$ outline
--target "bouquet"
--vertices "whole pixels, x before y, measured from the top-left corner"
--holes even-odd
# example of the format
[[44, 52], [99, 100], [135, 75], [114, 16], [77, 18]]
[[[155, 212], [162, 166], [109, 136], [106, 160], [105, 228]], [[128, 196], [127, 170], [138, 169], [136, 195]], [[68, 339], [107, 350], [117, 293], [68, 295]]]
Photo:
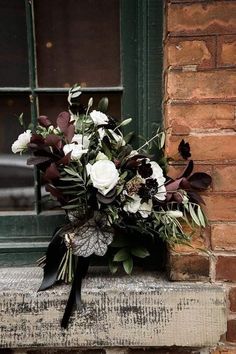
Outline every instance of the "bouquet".
[[186, 223], [193, 227], [206, 225], [206, 218], [200, 205], [203, 201], [198, 192], [207, 189], [211, 182], [211, 177], [205, 173], [194, 173], [189, 144], [182, 140], [179, 146], [179, 154], [188, 161], [185, 169], [179, 177], [174, 180], [168, 176], [166, 171], [167, 161], [162, 152], [165, 138], [164, 132], [157, 131], [155, 135], [135, 150], [130, 143], [133, 134], [123, 135], [124, 126], [130, 124], [131, 118], [119, 122], [107, 114], [108, 98], [102, 98], [95, 110], [92, 97], [85, 108], [80, 102], [81, 91], [79, 86], [74, 86], [69, 92], [68, 98], [69, 110], [58, 114], [55, 127], [47, 116], [39, 116], [37, 125], [21, 134], [12, 146], [13, 153], [30, 153], [27, 164], [36, 166], [41, 172], [45, 187], [52, 197], [58, 201], [61, 209], [66, 211], [68, 222], [56, 230], [50, 242], [45, 256], [40, 262], [44, 269], [44, 277], [39, 291], [47, 289], [59, 281], [72, 282], [72, 287], [61, 324], [62, 327], [66, 328], [75, 303], [81, 305], [81, 284], [88, 270], [89, 264], [92, 256], [106, 256], [111, 272], [115, 274], [120, 263], [127, 274], [132, 272], [134, 259], [142, 259], [150, 255], [150, 242], [160, 239], [170, 245], [190, 242], [191, 235], [186, 234], [183, 227]]

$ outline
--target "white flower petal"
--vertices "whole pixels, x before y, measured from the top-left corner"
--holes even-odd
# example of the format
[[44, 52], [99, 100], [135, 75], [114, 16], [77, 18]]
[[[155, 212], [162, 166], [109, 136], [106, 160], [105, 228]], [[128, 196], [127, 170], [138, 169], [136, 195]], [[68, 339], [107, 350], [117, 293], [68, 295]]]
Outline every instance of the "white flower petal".
[[90, 172], [90, 176], [93, 186], [99, 190], [99, 192], [105, 195], [114, 188], [117, 183], [119, 179], [119, 174], [114, 163], [112, 161], [108, 160], [99, 160], [94, 163], [91, 168]]
[[27, 147], [28, 142], [29, 143], [32, 136], [32, 134], [30, 130], [26, 130], [25, 132], [19, 135], [17, 140], [13, 143], [11, 148], [13, 153], [20, 153], [24, 151]]
[[146, 202], [142, 203], [141, 204], [139, 210], [139, 212], [143, 218], [147, 218], [151, 213], [153, 205], [152, 201], [150, 198], [147, 204]]
[[93, 110], [90, 114], [90, 116], [93, 121], [95, 125], [103, 125], [108, 124], [109, 120], [109, 118], [103, 113], [99, 111]]
[[168, 210], [170, 211], [166, 211], [166, 214], [172, 217], [178, 218], [183, 217], [183, 213], [181, 211], [177, 210]]
[[136, 194], [135, 194], [131, 197], [129, 197], [133, 199], [128, 201], [127, 201], [124, 206], [124, 208], [123, 206], [124, 211], [131, 213], [137, 213], [140, 207], [141, 202], [141, 198]]

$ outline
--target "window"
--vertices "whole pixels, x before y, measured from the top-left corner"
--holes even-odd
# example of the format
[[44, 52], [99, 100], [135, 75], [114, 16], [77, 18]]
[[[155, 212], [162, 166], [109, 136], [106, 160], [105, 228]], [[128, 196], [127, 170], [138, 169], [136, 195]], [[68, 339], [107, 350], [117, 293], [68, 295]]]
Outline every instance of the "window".
[[105, 95], [109, 98], [109, 112], [115, 116], [133, 116], [133, 130], [147, 136], [151, 136], [153, 123], [161, 122], [162, 42], [162, 0], [57, 0], [49, 2], [45, 0], [2, 0], [0, 16], [0, 34], [2, 46], [0, 60], [0, 132], [1, 136], [0, 143], [0, 265], [31, 264], [42, 254], [55, 227], [62, 222], [63, 216], [59, 212], [51, 211], [44, 205], [37, 172], [25, 166], [25, 160], [12, 155], [10, 149], [12, 143], [21, 131], [17, 118], [23, 111], [25, 123], [35, 123], [39, 114], [48, 115], [52, 120], [68, 106], [66, 101], [68, 88], [78, 81], [82, 85], [85, 103], [92, 95], [96, 102]]

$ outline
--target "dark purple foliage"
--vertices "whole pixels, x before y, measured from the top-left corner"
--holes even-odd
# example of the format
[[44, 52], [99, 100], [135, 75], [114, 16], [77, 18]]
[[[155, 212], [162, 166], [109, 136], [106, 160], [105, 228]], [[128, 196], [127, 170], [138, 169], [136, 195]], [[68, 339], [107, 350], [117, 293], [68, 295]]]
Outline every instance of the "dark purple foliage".
[[191, 157], [190, 148], [190, 146], [188, 142], [186, 142], [182, 139], [178, 147], [178, 150], [180, 154], [183, 158], [183, 159], [187, 159], [186, 160], [190, 157]]

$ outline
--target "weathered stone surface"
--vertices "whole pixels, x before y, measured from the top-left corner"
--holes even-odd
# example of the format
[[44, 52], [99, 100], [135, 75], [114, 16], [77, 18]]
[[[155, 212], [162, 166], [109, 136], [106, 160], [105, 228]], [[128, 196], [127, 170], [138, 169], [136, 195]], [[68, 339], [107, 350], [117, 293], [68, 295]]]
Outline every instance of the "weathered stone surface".
[[151, 346], [209, 346], [217, 343], [221, 336], [226, 330], [225, 297], [223, 289], [212, 284], [172, 283], [165, 281], [156, 274], [135, 274], [131, 276], [114, 276], [103, 274], [91, 274], [85, 279], [81, 294], [85, 305], [81, 310], [75, 311], [70, 324], [68, 330], [60, 329], [60, 322], [65, 306], [70, 286], [57, 286], [50, 290], [37, 293], [42, 276], [42, 270], [37, 268], [1, 268], [0, 273], [0, 347], [32, 347], [36, 346], [73, 348], [78, 347], [134, 346], [138, 347]]

